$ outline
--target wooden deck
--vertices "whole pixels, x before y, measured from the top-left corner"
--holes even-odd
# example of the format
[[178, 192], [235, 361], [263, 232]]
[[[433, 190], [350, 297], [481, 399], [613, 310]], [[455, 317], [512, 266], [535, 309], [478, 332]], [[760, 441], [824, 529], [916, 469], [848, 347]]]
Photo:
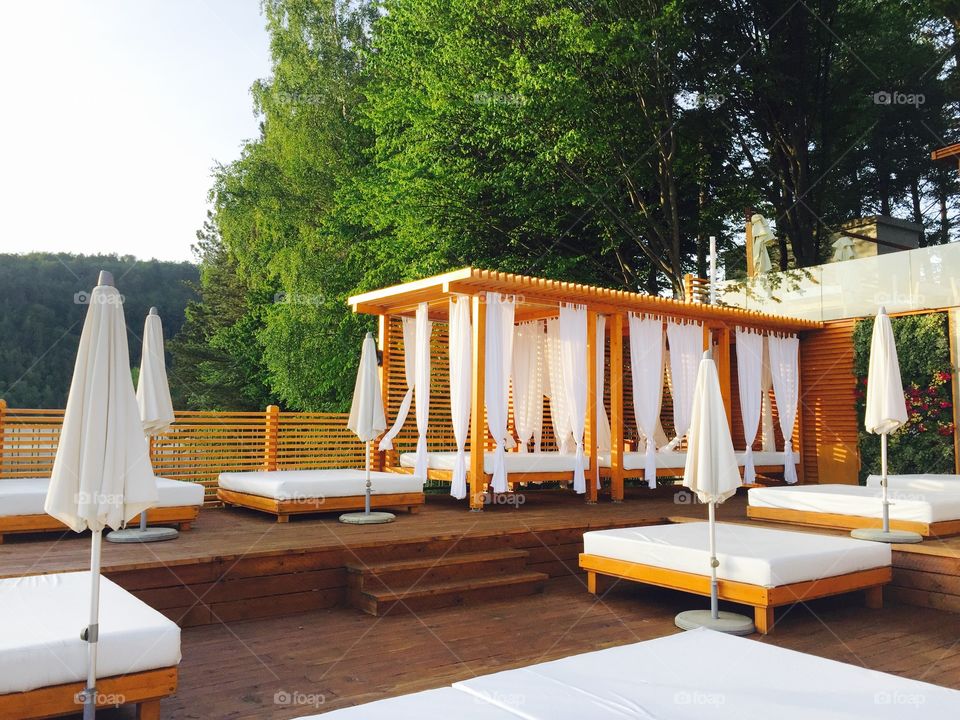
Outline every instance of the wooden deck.
[[[342, 525], [332, 516], [297, 518], [280, 525], [267, 515], [232, 509], [204, 509], [194, 529], [173, 542], [142, 546], [104, 544], [105, 573], [183, 624], [183, 658], [177, 695], [162, 704], [163, 718], [294, 718], [380, 698], [449, 684], [455, 680], [672, 633], [675, 612], [703, 606], [702, 598], [623, 582], [616, 583], [599, 599], [590, 595], [576, 565], [580, 534], [586, 529], [705, 517], [705, 507], [664, 497], [630, 497], [626, 503], [589, 505], [565, 492], [532, 491], [521, 508], [498, 505], [476, 514], [443, 496], [431, 496], [420, 515], [400, 514], [391, 525], [364, 527]], [[960, 582], [960, 539], [927, 543], [894, 556], [914, 565], [900, 572], [903, 587], [890, 588], [887, 608], [867, 611], [860, 598], [840, 597], [779, 610], [773, 635], [756, 640], [960, 689], [960, 614], [903, 604], [934, 595], [928, 590], [909, 587], [930, 576], [945, 593]], [[550, 576], [543, 594], [498, 599], [484, 603], [373, 617], [345, 605], [345, 561], [384, 557], [404, 548], [451, 548], [521, 547], [530, 553], [529, 566]], [[89, 550], [88, 539], [71, 535], [13, 539], [0, 548], [0, 576], [85, 569]], [[735, 497], [718, 509], [719, 520], [746, 522], [743, 497]], [[97, 713], [104, 718], [133, 718], [131, 710]], [[158, 578], [169, 576], [174, 584], [158, 585]], [[309, 592], [296, 584], [310, 582]]]

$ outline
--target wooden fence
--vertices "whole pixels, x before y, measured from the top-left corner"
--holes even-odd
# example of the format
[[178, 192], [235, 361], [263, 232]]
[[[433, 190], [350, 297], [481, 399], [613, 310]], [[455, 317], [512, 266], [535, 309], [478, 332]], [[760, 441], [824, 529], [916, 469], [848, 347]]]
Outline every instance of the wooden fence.
[[[364, 446], [347, 428], [347, 414], [284, 412], [272, 405], [262, 412], [228, 412], [180, 411], [169, 431], [150, 439], [150, 453], [155, 473], [160, 476], [199, 483], [205, 487], [207, 502], [214, 502], [218, 474], [227, 471], [364, 467]], [[0, 399], [0, 481], [6, 478], [48, 477], [51, 471], [63, 418], [63, 410], [8, 409], [4, 401]]]

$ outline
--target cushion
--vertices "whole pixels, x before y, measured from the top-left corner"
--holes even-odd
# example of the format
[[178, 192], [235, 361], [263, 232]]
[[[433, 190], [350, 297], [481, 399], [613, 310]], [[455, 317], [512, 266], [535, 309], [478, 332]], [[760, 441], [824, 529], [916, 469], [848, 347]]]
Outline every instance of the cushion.
[[[0, 516], [36, 515], [45, 514], [44, 505], [50, 478], [0, 478]], [[178, 481], [165, 478], [156, 477], [158, 496], [157, 507], [202, 506], [204, 501], [204, 488], [201, 484], [185, 481]]]
[[[524, 453], [511, 452], [505, 452], [507, 473], [562, 472], [573, 472], [575, 468], [575, 455], [556, 452]], [[429, 452], [428, 465], [430, 469], [452, 471], [456, 456], [456, 452]], [[416, 453], [403, 453], [400, 457], [401, 467], [415, 468], [416, 458]], [[484, 471], [489, 474], [493, 473], [494, 452], [486, 452], [484, 458]], [[589, 457], [586, 465], [589, 467]]]
[[[748, 491], [748, 502], [750, 506], [876, 518], [882, 518], [882, 488], [836, 484], [819, 485], [800, 485], [789, 487], [753, 488]], [[891, 519], [927, 523], [949, 520], [960, 519], [960, 492], [953, 493], [945, 491], [925, 491], [912, 489], [889, 490]]]
[[[218, 482], [221, 488], [282, 501], [302, 499], [315, 499], [329, 497], [352, 497], [365, 495], [366, 479], [365, 471], [352, 469], [315, 469], [309, 470], [254, 471], [248, 472], [226, 472], [220, 474]], [[371, 472], [371, 495], [418, 493], [423, 492], [423, 481], [405, 473]]]

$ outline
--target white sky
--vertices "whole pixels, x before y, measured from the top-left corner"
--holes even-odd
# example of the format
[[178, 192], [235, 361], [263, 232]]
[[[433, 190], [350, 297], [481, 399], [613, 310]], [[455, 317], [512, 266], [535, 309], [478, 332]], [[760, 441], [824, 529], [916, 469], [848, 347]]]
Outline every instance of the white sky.
[[144, 259], [192, 259], [190, 247], [205, 217], [212, 166], [238, 158], [241, 142], [258, 134], [248, 89], [255, 79], [269, 75], [268, 38], [257, 0], [0, 0], [0, 252], [53, 251], [132, 254]]

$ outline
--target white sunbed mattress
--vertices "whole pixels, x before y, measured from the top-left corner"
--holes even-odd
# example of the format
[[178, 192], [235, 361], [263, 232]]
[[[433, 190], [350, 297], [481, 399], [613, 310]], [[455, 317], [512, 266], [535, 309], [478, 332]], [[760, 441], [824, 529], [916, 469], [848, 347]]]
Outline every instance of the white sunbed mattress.
[[[50, 478], [10, 478], [0, 480], [0, 516], [36, 515], [45, 513], [44, 506]], [[158, 496], [157, 507], [202, 506], [204, 501], [204, 488], [196, 483], [156, 477]]]
[[[842, 537], [819, 535], [738, 524], [717, 523], [716, 533], [719, 565], [718, 578], [767, 587], [773, 587], [891, 565], [891, 550], [888, 545]], [[584, 552], [593, 555], [702, 575], [709, 575], [708, 524], [703, 521], [584, 532]]]
[[[882, 518], [881, 488], [853, 485], [825, 484], [749, 489], [748, 502], [749, 506], [875, 518]], [[960, 492], [928, 491], [913, 489], [894, 489], [889, 491], [891, 519], [927, 523], [960, 519]]]
[[[701, 629], [462, 681], [453, 686], [480, 701], [496, 705], [528, 720], [638, 719], [651, 720], [767, 720], [901, 720], [906, 717], [942, 720], [957, 718], [960, 700], [958, 691], [776, 647], [766, 643]], [[447, 717], [423, 708], [422, 718]]]
[[[687, 452], [657, 452], [655, 456], [657, 469], [677, 469], [681, 471], [685, 467]], [[774, 452], [754, 451], [754, 463], [755, 467], [768, 466], [782, 466], [784, 462], [784, 452]], [[625, 470], [641, 470], [645, 468], [645, 453], [632, 451], [623, 453], [623, 466]], [[598, 460], [600, 467], [607, 468], [611, 466], [611, 453], [599, 453]], [[744, 462], [744, 453], [739, 451], [736, 455], [738, 465], [743, 466]], [[795, 454], [795, 461], [799, 463], [799, 454]]]
[[[888, 475], [888, 488], [893, 489], [932, 491], [942, 490], [956, 492], [960, 492], [960, 475], [946, 474], [904, 474], [900, 475]], [[867, 487], [881, 487], [881, 475], [869, 475], [866, 480]]]
[[[88, 647], [79, 635], [88, 622], [90, 586], [89, 572], [72, 572], [0, 580], [0, 618], [4, 618], [0, 641], [0, 694], [26, 691], [38, 688], [86, 680]], [[98, 676], [107, 677], [175, 666], [180, 662], [180, 630], [177, 625], [108, 579], [101, 577], [100, 596], [100, 632], [98, 650]]]
[[[524, 453], [513, 452], [505, 452], [507, 473], [564, 472], [573, 472], [575, 468], [575, 455], [556, 452]], [[453, 471], [456, 456], [456, 452], [429, 452], [428, 465], [430, 469]], [[416, 453], [403, 453], [400, 457], [401, 467], [415, 468], [416, 458]], [[484, 467], [486, 473], [493, 473], [494, 452], [485, 452]], [[589, 466], [589, 458], [587, 458], [587, 469]]]
[[[225, 489], [280, 500], [312, 499], [330, 497], [351, 497], [364, 495], [366, 482], [365, 471], [352, 469], [315, 469], [311, 470], [296, 470], [229, 472], [221, 473], [218, 480], [219, 486]], [[423, 481], [408, 474], [384, 472], [371, 472], [371, 495], [410, 493], [420, 493], [423, 489]]]

